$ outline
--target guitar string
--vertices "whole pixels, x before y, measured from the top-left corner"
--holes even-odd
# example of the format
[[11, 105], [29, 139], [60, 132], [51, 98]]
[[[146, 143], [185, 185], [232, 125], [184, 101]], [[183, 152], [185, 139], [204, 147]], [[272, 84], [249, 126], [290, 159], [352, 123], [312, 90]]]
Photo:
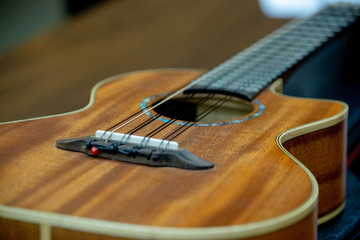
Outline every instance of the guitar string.
[[176, 121], [180, 119], [187, 114], [192, 111], [199, 107], [199, 106], [207, 101], [213, 97], [213, 94], [208, 94], [207, 96], [202, 98], [198, 100], [199, 101], [192, 106], [193, 107], [188, 108], [184, 111], [178, 113], [175, 117], [171, 118], [170, 119], [169, 121], [164, 123], [154, 130], [146, 135], [144, 136], [149, 138], [154, 136], [159, 132], [163, 130], [169, 126]]
[[[141, 143], [144, 143], [144, 146], [146, 146], [150, 140], [150, 138], [154, 136], [158, 133], [162, 131], [173, 124], [175, 122], [180, 119], [185, 115], [197, 108], [197, 107], [205, 102], [211, 98], [211, 94], [208, 94], [207, 97], [205, 97], [201, 99], [191, 107], [186, 109], [185, 111], [180, 112], [174, 117], [170, 118], [168, 122], [164, 122], [164, 123], [147, 134], [144, 137]], [[160, 147], [165, 140], [164, 137], [159, 145], [160, 145]], [[192, 94], [191, 98], [194, 98], [192, 97], [196, 94]]]
[[[328, 29], [322, 29], [322, 32], [319, 32], [316, 39], [302, 29], [301, 30], [301, 25], [306, 25], [307, 28], [311, 27], [314, 23], [314, 19], [312, 18], [306, 21], [299, 22], [296, 28], [291, 29], [291, 30], [279, 35], [274, 35], [269, 38], [266, 45], [262, 45], [255, 50], [250, 57], [251, 62], [246, 58], [238, 58], [233, 62], [243, 67], [241, 68], [232, 68], [221, 77], [228, 80], [221, 86], [225, 89], [234, 84], [236, 80], [243, 76], [252, 78], [253, 82], [249, 83], [249, 87], [254, 87], [258, 85], [256, 78], [261, 79], [260, 87], [257, 92], [261, 92], [260, 90], [266, 86], [274, 79], [292, 66], [297, 62], [307, 56], [315, 50], [317, 41], [327, 40], [329, 32], [330, 30], [330, 35], [334, 33], [333, 29], [329, 28], [334, 26], [330, 23], [324, 23]], [[289, 41], [288, 38], [294, 37], [294, 35], [298, 35], [297, 42]], [[258, 70], [255, 76], [247, 73], [256, 68]], [[279, 70], [272, 74], [274, 62]], [[282, 38], [286, 40], [280, 44], [276, 42]], [[209, 84], [222, 80], [216, 79]], [[268, 75], [270, 76], [264, 79], [264, 75]], [[307, 41], [312, 40], [311, 44], [307, 43]], [[261, 57], [258, 56], [260, 51]], [[257, 68], [260, 66], [261, 64], [261, 68]]]
[[[211, 110], [207, 109], [208, 110], [205, 110], [197, 116], [195, 121], [189, 121], [185, 124], [181, 126], [176, 130], [171, 133], [170, 133], [163, 139], [168, 139], [166, 140], [171, 141], [173, 140], [178, 136], [197, 123], [203, 119], [211, 113], [220, 107], [230, 99], [231, 99], [231, 96], [229, 96], [225, 95], [223, 99], [219, 99], [211, 108]], [[177, 134], [175, 133], [181, 130], [182, 128], [183, 130]]]
[[146, 114], [155, 108], [161, 105], [171, 99], [179, 95], [189, 88], [197, 83], [200, 79], [200, 78], [196, 79], [194, 81], [178, 90], [169, 95], [165, 98], [153, 106], [152, 106], [144, 111], [142, 111], [132, 118], [128, 120], [123, 121], [123, 123], [118, 126], [111, 131], [105, 142], [108, 142], [111, 137], [115, 131], [116, 131], [128, 124], [134, 121], [142, 116]]
[[[144, 127], [146, 126], [160, 117], [161, 115], [162, 114], [158, 113], [156, 115], [148, 119], [144, 122], [135, 127], [127, 132], [124, 136], [124, 137], [127, 136], [127, 140], [124, 142], [127, 143], [131, 136], [131, 135], [140, 130]], [[188, 99], [192, 97], [195, 94], [191, 94], [191, 95], [186, 96], [186, 98], [182, 98], [176, 105], [175, 103], [172, 107], [165, 109], [167, 110], [163, 113], [165, 114], [170, 112], [178, 106], [180, 105]], [[145, 139], [148, 136], [144, 136]], [[144, 138], [143, 142], [145, 140]]]
[[[109, 136], [107, 140], [111, 137], [112, 133], [116, 131], [122, 127], [133, 121], [157, 107], [164, 103], [188, 89], [192, 86], [194, 85], [202, 79], [202, 77], [199, 77], [199, 78], [177, 91], [167, 97], [150, 108], [138, 115], [136, 114], [132, 115], [133, 116], [137, 115], [137, 116], [131, 119], [127, 118], [128, 121], [124, 120], [127, 122], [122, 121], [123, 124], [122, 124], [114, 129]], [[242, 52], [232, 58], [237, 57], [238, 59], [236, 60], [244, 60], [247, 54], [241, 54]], [[254, 66], [258, 66], [263, 62], [267, 60], [265, 59], [271, 58], [271, 55], [268, 55], [267, 58], [262, 58], [260, 62], [258, 61], [256, 65]], [[275, 39], [274, 35], [270, 35], [270, 38], [266, 39], [265, 39], [267, 43], [271, 43]], [[297, 23], [299, 24], [291, 24], [291, 22], [285, 27], [289, 27], [293, 28], [301, 24]], [[294, 46], [294, 44], [290, 42], [286, 42], [288, 43], [284, 47], [284, 45], [280, 46], [283, 48], [287, 46]], [[222, 77], [226, 76], [227, 75], [232, 72], [230, 67], [230, 72], [227, 68], [228, 71], [224, 73]], [[231, 80], [233, 81], [227, 82], [226, 86], [227, 86], [234, 82], [236, 80], [234, 79]], [[275, 37], [279, 37], [278, 38], [285, 35], [284, 32]], [[266, 45], [264, 40], [262, 45], [260, 43], [261, 47], [262, 47]], [[239, 77], [243, 76], [246, 73], [242, 73]], [[306, 21], [300, 21], [300, 23], [304, 22], [308, 22]], [[214, 82], [218, 79], [214, 78], [216, 79], [211, 82]], [[211, 71], [207, 73], [211, 73], [213, 71]], [[205, 76], [209, 74], [207, 74], [202, 75]], [[237, 61], [232, 61], [235, 62], [239, 62]], [[219, 67], [224, 64], [221, 64]]]
[[[200, 82], [204, 79], [209, 77], [209, 75], [212, 76], [220, 75], [223, 70], [224, 72], [224, 66], [229, 63], [233, 62], [237, 58], [244, 58], [250, 53], [254, 51], [257, 47], [265, 45], [267, 41], [269, 41], [273, 36], [272, 34], [268, 35], [270, 39], [265, 38], [247, 48], [243, 51], [237, 54], [216, 67], [210, 71], [209, 71], [198, 78], [191, 82], [187, 85], [172, 93], [152, 107], [147, 109], [144, 111], [140, 111], [133, 115], [132, 114], [133, 118], [130, 117], [118, 124], [116, 126], [110, 133], [105, 142], [107, 142], [111, 137], [113, 133], [128, 124], [132, 122], [151, 111], [155, 108], [161, 105], [171, 99], [179, 95], [188, 89]], [[296, 19], [281, 27], [277, 30], [278, 32], [284, 29], [290, 29], [296, 27], [301, 21]], [[216, 79], [211, 82], [216, 82]]]
[[[145, 111], [143, 111], [140, 115], [139, 113], [140, 111], [135, 114], [131, 115], [134, 116], [137, 114], [139, 114], [138, 116], [126, 122], [125, 121], [129, 119], [131, 118], [129, 117], [114, 126], [118, 126], [113, 130], [107, 140], [111, 137], [112, 133], [116, 131], [131, 122], [135, 120], [146, 113], [147, 113], [157, 107], [176, 96], [180, 94], [180, 92], [184, 91], [189, 88], [196, 83], [198, 82], [195, 80], [188, 85], [182, 88], [174, 93], [163, 99], [156, 104], [152, 106]], [[144, 122], [136, 128], [126, 134], [132, 134], [136, 132], [138, 130], [147, 125], [156, 119], [160, 117], [160, 114], [157, 114], [156, 116]], [[255, 67], [254, 65], [247, 69], [244, 73], [239, 76], [240, 77], [244, 76], [247, 72], [264, 62], [268, 60], [268, 58], [270, 58], [273, 56], [267, 56], [267, 58], [261, 58], [257, 57], [257, 58], [263, 60], [261, 61], [257, 61]], [[247, 57], [247, 56], [242, 55], [240, 59], [236, 59], [238, 60], [242, 60], [246, 61]], [[222, 77], [223, 77], [231, 73], [233, 69], [229, 69], [231, 70], [225, 73], [224, 73]], [[235, 79], [226, 83], [225, 87], [229, 85], [235, 81]], [[217, 78], [212, 81], [213, 82], [214, 82], [218, 80]], [[265, 46], [266, 44], [265, 43], [260, 46]], [[292, 44], [288, 42], [288, 46]], [[119, 124], [124, 123], [121, 125]]]
[[[130, 117], [126, 118], [126, 120], [120, 121], [122, 122], [115, 125], [119, 127], [117, 127], [111, 131], [110, 135], [107, 137], [106, 141], [108, 141], [111, 137], [113, 133], [128, 124], [134, 121], [139, 118], [143, 115], [149, 112], [162, 104], [179, 95], [183, 92], [202, 80], [202, 78], [200, 77], [184, 87], [177, 91], [172, 94], [171, 94], [156, 104], [147, 109], [141, 113], [137, 112], [138, 113], [131, 115], [133, 116], [138, 115], [130, 120]], [[142, 124], [145, 126], [149, 123], [161, 116], [156, 114], [156, 118], [148, 122]], [[241, 60], [246, 60], [246, 56], [247, 54], [241, 56], [239, 56]], [[228, 75], [230, 71], [224, 73], [222, 77]], [[262, 64], [260, 63], [266, 61], [266, 59], [262, 59], [264, 60], [260, 62], [259, 61], [257, 65]], [[188, 128], [185, 129], [187, 129], [192, 126], [197, 122], [200, 120], [197, 120], [194, 124], [190, 124]], [[212, 82], [218, 81], [216, 77]], [[265, 43], [261, 45], [261, 46], [265, 46]], [[239, 77], [243, 76], [245, 73], [239, 76]], [[207, 72], [211, 74], [212, 71]], [[204, 74], [203, 76], [207, 75], [208, 74]], [[137, 131], [133, 131], [132, 134], [135, 132]], [[226, 86], [230, 84], [229, 82]], [[220, 66], [217, 67], [221, 67], [222, 63]], [[207, 115], [211, 113], [209, 111], [209, 113]], [[236, 54], [234, 57], [237, 56]], [[174, 139], [175, 137], [171, 138]]]
[[109, 131], [113, 128], [124, 122], [129, 119], [133, 117], [143, 111], [141, 110], [138, 111], [130, 116], [117, 123], [105, 130], [105, 132]]
[[140, 113], [142, 110], [140, 110], [135, 113], [126, 118], [110, 127], [106, 129], [100, 138], [101, 139], [103, 139], [106, 134], [106, 132], [107, 132], [113, 128], [124, 122]]
[[[195, 109], [201, 104], [208, 100], [212, 97], [212, 94], [208, 94], [207, 96], [198, 100], [198, 102], [194, 103], [192, 107], [188, 108], [184, 111], [180, 111], [175, 117], [171, 117], [169, 121], [164, 123], [150, 132], [146, 134], [140, 144], [141, 145], [146, 145], [149, 141], [151, 137], [152, 137], [159, 132], [163, 130], [182, 117], [186, 114]], [[162, 114], [157, 114], [156, 116], [151, 118], [135, 127], [126, 134], [130, 134], [123, 137], [127, 136], [127, 140], [124, 143], [126, 144], [130, 137], [130, 135], [136, 132], [146, 126], [151, 122], [157, 119]], [[170, 108], [168, 108], [166, 112], [170, 112], [173, 109], [180, 105], [188, 99], [189, 99], [193, 98], [195, 94], [190, 94], [185, 97], [187, 98], [182, 98], [181, 101]], [[122, 139], [121, 142], [123, 142]]]
[[[168, 127], [173, 123], [178, 120], [186, 114], [193, 110], [197, 108], [202, 104], [203, 104], [214, 96], [214, 94], [207, 94], [205, 97], [201, 98], [190, 108], [188, 108], [184, 111], [178, 113], [176, 117], [171, 118], [169, 122], [164, 123], [157, 128], [145, 135], [143, 139], [139, 145], [142, 147], [146, 146], [150, 139], [152, 137], [163, 130]], [[215, 104], [211, 105], [195, 116], [196, 121], [187, 121], [187, 123], [168, 135], [167, 137], [163, 138], [159, 146], [161, 146], [168, 136], [169, 137], [173, 135], [172, 139], [174, 138], [201, 120], [213, 111], [219, 107], [232, 97], [228, 96], [224, 96], [223, 99], [219, 99]], [[157, 114], [156, 118], [151, 118], [135, 127], [132, 130], [128, 131], [129, 136], [139, 130], [153, 121], [161, 115]], [[189, 94], [188, 98], [193, 98], [194, 94]], [[175, 135], [174, 134], [180, 130], [185, 127], [182, 131]], [[181, 102], [182, 102], [187, 98], [183, 98]], [[125, 142], [125, 143], [121, 140], [125, 145], [129, 138]]]
[[[326, 41], [343, 28], [347, 27], [356, 20], [356, 16], [360, 14], [355, 12], [349, 13], [345, 13], [340, 11], [335, 13], [333, 8], [327, 11], [323, 11], [315, 15], [311, 18], [300, 20], [295, 20], [298, 24], [291, 24], [277, 30], [259, 42], [268, 43], [266, 44], [260, 44], [255, 51], [247, 51], [254, 56], [253, 61], [236, 56], [232, 64], [236, 66], [243, 65], [251, 65], [247, 68], [241, 68], [246, 71], [233, 67], [221, 77], [227, 80], [222, 86], [226, 89], [230, 85], [234, 83], [239, 77], [245, 75], [248, 80], [242, 81], [248, 85], [246, 90], [253, 89], [248, 93], [253, 98], [274, 79], [283, 73], [301, 60], [302, 60], [317, 48], [322, 43]], [[247, 74], [248, 71], [263, 63], [267, 59], [269, 60], [257, 71]], [[261, 54], [260, 62], [256, 56], [257, 54]], [[214, 81], [205, 83], [208, 84], [216, 83], [218, 79]], [[265, 46], [270, 48], [264, 49]], [[326, 21], [322, 20], [326, 17]]]
[[[135, 116], [143, 111], [141, 108], [140, 110], [128, 117], [117, 123], [110, 127], [106, 129], [100, 138], [103, 139], [106, 134], [106, 132], [107, 132], [124, 122]], [[152, 121], [158, 118], [159, 116], [160, 118], [160, 114], [156, 114], [154, 118], [151, 118], [146, 121]], [[158, 101], [161, 101], [165, 98], [162, 98]], [[125, 134], [125, 135], [130, 133], [129, 132]], [[131, 136], [131, 133], [130, 134]]]
[[[162, 114], [158, 113], [153, 117], [148, 119], [137, 126], [131, 130], [125, 133], [120, 141], [121, 142], [125, 144], [128, 143], [128, 142], [133, 134], [134, 133], [159, 118], [161, 115]], [[125, 141], [122, 140], [126, 139], [125, 140]]]
[[[175, 138], [194, 125], [200, 121], [212, 112], [214, 111], [221, 106], [231, 98], [231, 96], [224, 96], [224, 98], [223, 99], [219, 99], [215, 104], [209, 107], [197, 115], [196, 115], [195, 119], [197, 120], [193, 121], [188, 121], [183, 125], [182, 125], [175, 130], [170, 133], [165, 137], [164, 137], [159, 145], [159, 150], [161, 145], [162, 146], [165, 141], [167, 141], [167, 143], [164, 149], [161, 150], [166, 151], [167, 148], [171, 141]], [[174, 135], [171, 139], [167, 139], [169, 136]], [[177, 132], [182, 129], [184, 129], [182, 131], [177, 134], [175, 133]]]
[[[167, 141], [167, 143], [164, 149], [165, 151], [171, 140], [172, 140], [176, 137], [181, 134], [195, 124], [200, 121], [205, 117], [218, 108], [231, 98], [231, 96], [226, 96], [224, 95], [223, 99], [219, 99], [215, 104], [211, 105], [195, 116], [196, 121], [187, 121], [184, 125], [180, 125], [177, 129], [166, 135], [168, 136], [164, 137], [159, 145], [159, 149], [161, 145], [162, 146], [165, 141]], [[179, 119], [174, 118], [169, 125], [167, 122], [162, 128], [148, 136], [147, 141], [145, 144], [145, 147], [150, 138], [151, 137], [152, 137], [160, 131], [161, 131], [172, 124], [171, 123], [172, 123], [178, 120]], [[208, 100], [213, 98], [215, 94], [210, 94], [209, 93], [208, 98], [204, 98], [199, 101], [201, 101], [200, 105], [196, 105], [191, 109], [194, 109], [205, 103]], [[177, 134], [175, 133], [177, 132], [182, 129], [184, 129], [182, 131]], [[172, 136], [173, 135], [175, 135], [170, 139], [166, 139]]]
[[[174, 109], [179, 106], [187, 100], [193, 97], [194, 94], [190, 94], [192, 95], [187, 95], [186, 97], [181, 99], [182, 100], [173, 105], [169, 108], [165, 109], [167, 110], [163, 113], [165, 115], [169, 113]], [[127, 134], [132, 134], [136, 132], [146, 126], [146, 125], [148, 125], [143, 123], [139, 125], [131, 130], [128, 131]], [[158, 113], [154, 116], [155, 117], [150, 118], [146, 121], [144, 122], [149, 122], [149, 123], [154, 121], [159, 118], [162, 114]]]
[[[315, 17], [301, 21], [299, 21], [297, 25], [293, 25], [292, 29], [277, 35], [273, 34], [269, 35], [267, 43], [262, 45], [252, 52], [251, 58], [254, 60], [249, 61], [248, 57], [242, 56], [232, 62], [243, 67], [230, 69], [220, 78], [215, 79], [209, 83], [211, 84], [217, 81], [221, 81], [221, 79], [228, 79], [222, 86], [222, 88], [226, 89], [241, 77], [250, 78], [254, 81], [249, 82], [249, 87], [252, 88], [259, 84], [255, 81], [261, 79], [261, 87], [257, 88], [257, 92], [261, 92], [260, 90], [269, 84], [274, 79], [290, 68], [299, 61], [303, 59], [316, 49], [319, 42], [324, 42], [331, 38], [335, 31], [348, 26], [351, 22], [351, 18], [345, 19], [346, 23], [340, 26], [340, 25], [337, 21], [344, 20], [342, 16], [338, 16], [330, 11], [330, 13], [327, 13], [327, 17], [333, 18], [333, 22], [322, 23], [314, 28], [314, 23], [316, 26]], [[278, 70], [276, 72], [272, 72], [274, 64], [282, 66], [281, 67], [277, 66]], [[302, 27], [309, 28], [313, 30], [311, 33], [307, 33]], [[252, 72], [248, 74], [252, 69], [257, 69], [255, 76], [252, 75]], [[289, 41], [289, 38], [293, 38], [297, 37], [298, 41]], [[316, 39], [312, 36], [316, 29]], [[277, 44], [279, 40], [281, 40], [281, 44]], [[259, 57], [259, 52], [261, 53], [261, 57]], [[320, 12], [317, 16], [321, 16]], [[240, 74], [237, 73], [240, 69]], [[266, 77], [263, 75], [269, 75]]]

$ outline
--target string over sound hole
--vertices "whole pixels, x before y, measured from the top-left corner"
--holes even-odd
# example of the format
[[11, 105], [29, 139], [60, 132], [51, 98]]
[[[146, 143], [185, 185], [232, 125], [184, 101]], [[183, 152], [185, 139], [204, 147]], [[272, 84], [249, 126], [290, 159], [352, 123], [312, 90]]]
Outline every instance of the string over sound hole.
[[[256, 101], [252, 103], [238, 98], [220, 94], [197, 94], [185, 94], [169, 100], [154, 109], [154, 112], [160, 114], [165, 117], [171, 119], [175, 119], [180, 121], [204, 124], [211, 123], [230, 122], [234, 120], [245, 118], [255, 113], [260, 109]], [[146, 107], [150, 107], [155, 105], [161, 100], [160, 96], [154, 96], [150, 101], [150, 98]]]

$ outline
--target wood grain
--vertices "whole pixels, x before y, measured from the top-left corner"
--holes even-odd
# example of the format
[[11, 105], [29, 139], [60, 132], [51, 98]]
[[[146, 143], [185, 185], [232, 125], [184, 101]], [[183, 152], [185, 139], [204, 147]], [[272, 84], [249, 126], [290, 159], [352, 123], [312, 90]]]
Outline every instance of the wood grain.
[[39, 226], [36, 224], [29, 223], [21, 221], [10, 220], [8, 219], [0, 218], [0, 239], [9, 239], [9, 240], [13, 239], [20, 240], [24, 239], [29, 240], [38, 240], [40, 235], [39, 232]]
[[346, 167], [344, 166], [346, 157], [346, 126], [342, 123], [337, 124], [337, 125], [292, 139], [284, 143], [284, 147], [298, 159], [302, 161], [314, 174], [319, 184], [320, 191], [319, 196], [319, 217], [323, 216], [329, 213], [338, 207], [345, 201], [346, 186]]
[[[314, 193], [314, 186], [306, 172], [277, 146], [275, 140], [280, 133], [297, 126], [328, 118], [341, 112], [344, 107], [341, 103], [300, 99], [275, 95], [267, 90], [257, 98], [266, 106], [266, 111], [258, 117], [242, 123], [212, 127], [202, 127], [194, 126], [175, 139], [182, 147], [215, 164], [215, 168], [204, 171], [191, 171], [169, 168], [155, 168], [115, 161], [92, 158], [79, 153], [69, 152], [55, 148], [55, 140], [93, 134], [97, 129], [105, 129], [139, 109], [140, 102], [145, 98], [163, 92], [173, 91], [202, 73], [198, 71], [163, 71], [141, 72], [115, 77], [116, 81], [108, 82], [98, 89], [94, 104], [91, 108], [69, 115], [0, 125], [1, 132], [6, 141], [0, 148], [4, 160], [1, 163], [0, 203], [4, 205], [41, 211], [115, 222], [151, 226], [192, 228], [228, 226], [235, 226], [275, 219], [297, 209], [309, 200]], [[311, 236], [316, 229], [315, 224], [312, 228], [304, 229]], [[317, 211], [315, 204], [311, 211], [302, 218]], [[158, 137], [177, 127], [173, 125]], [[141, 135], [150, 129], [145, 128], [137, 134]], [[152, 127], [158, 126], [162, 122], [156, 120]], [[149, 118], [143, 115], [139, 121]], [[132, 126], [125, 126], [123, 131], [127, 130]]]

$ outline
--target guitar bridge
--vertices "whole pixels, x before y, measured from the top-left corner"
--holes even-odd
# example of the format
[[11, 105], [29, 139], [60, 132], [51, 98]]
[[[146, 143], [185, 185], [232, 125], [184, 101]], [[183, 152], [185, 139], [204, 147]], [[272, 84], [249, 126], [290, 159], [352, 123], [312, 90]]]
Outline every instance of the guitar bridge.
[[213, 168], [213, 164], [198, 157], [187, 150], [179, 148], [177, 142], [124, 134], [101, 131], [97, 131], [95, 135], [78, 138], [57, 140], [56, 147], [61, 149], [85, 153], [90, 156], [95, 157], [116, 160], [138, 164], [141, 164], [156, 167], [170, 167], [193, 170], [199, 170]]

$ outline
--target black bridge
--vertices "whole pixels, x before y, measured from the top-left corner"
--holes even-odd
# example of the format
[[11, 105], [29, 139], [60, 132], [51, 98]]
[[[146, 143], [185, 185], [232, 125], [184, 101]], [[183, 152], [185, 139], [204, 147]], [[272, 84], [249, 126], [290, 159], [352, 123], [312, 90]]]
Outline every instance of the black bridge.
[[78, 138], [57, 140], [56, 147], [66, 150], [81, 152], [93, 157], [117, 160], [131, 163], [140, 164], [156, 167], [170, 167], [193, 170], [200, 170], [212, 168], [215, 165], [198, 157], [187, 150], [179, 148], [177, 149], [168, 149], [164, 147], [142, 146], [141, 144], [125, 143], [118, 141], [100, 139], [94, 135]]

